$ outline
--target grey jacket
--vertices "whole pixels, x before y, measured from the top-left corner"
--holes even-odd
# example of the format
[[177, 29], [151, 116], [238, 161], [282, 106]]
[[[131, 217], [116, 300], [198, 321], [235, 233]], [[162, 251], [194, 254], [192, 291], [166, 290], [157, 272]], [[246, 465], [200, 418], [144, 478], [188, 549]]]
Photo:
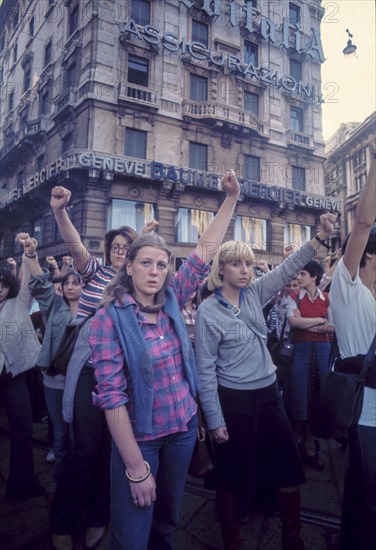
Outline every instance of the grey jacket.
[[29, 313], [32, 302], [32, 298], [29, 291], [28, 285], [30, 278], [30, 271], [25, 261], [23, 264], [23, 277], [19, 292], [17, 297], [4, 300], [0, 305], [0, 353], [1, 359], [5, 364], [6, 370], [14, 377], [32, 368], [36, 365], [38, 357], [41, 347], [35, 332]]

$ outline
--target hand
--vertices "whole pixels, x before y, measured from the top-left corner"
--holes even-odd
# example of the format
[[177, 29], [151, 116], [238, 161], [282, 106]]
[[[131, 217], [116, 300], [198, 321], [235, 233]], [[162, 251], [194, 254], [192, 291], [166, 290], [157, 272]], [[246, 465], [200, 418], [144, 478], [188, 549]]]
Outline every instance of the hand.
[[226, 193], [228, 197], [230, 197], [239, 196], [240, 192], [240, 186], [235, 174], [234, 170], [230, 170], [226, 172], [221, 181], [221, 185], [223, 189]]
[[35, 238], [28, 236], [24, 243], [24, 252], [26, 256], [32, 256], [36, 254], [37, 246], [37, 241]]
[[153, 219], [153, 220], [146, 221], [141, 233], [141, 235], [144, 235], [153, 231], [154, 231], [155, 228], [159, 226], [159, 222]]
[[150, 472], [150, 475], [142, 482], [134, 483], [129, 481], [133, 503], [137, 507], [143, 507], [150, 506], [156, 499], [156, 484], [153, 476]]
[[73, 265], [73, 258], [69, 256], [63, 256], [62, 261], [63, 265], [64, 265], [68, 266]]
[[297, 308], [293, 310], [292, 313], [295, 318], [301, 318], [301, 313], [299, 309]]
[[6, 261], [10, 267], [11, 269], [15, 269], [17, 268], [17, 264], [13, 257], [8, 257], [6, 260]]
[[255, 261], [255, 267], [259, 268], [263, 273], [266, 273], [270, 271], [267, 262], [264, 260], [260, 259]]
[[61, 186], [56, 186], [51, 190], [51, 194], [50, 205], [53, 210], [61, 210], [65, 209], [71, 197], [71, 192], [67, 189]]
[[30, 235], [29, 234], [24, 232], [21, 232], [17, 234], [15, 238], [15, 241], [21, 245], [24, 246], [27, 239], [30, 239]]
[[334, 228], [334, 224], [337, 220], [337, 214], [333, 214], [333, 213], [328, 212], [324, 214], [323, 213], [320, 217], [321, 227], [321, 232], [325, 233], [328, 237], [331, 234]]
[[210, 431], [213, 439], [216, 443], [221, 444], [226, 442], [229, 440], [229, 436], [226, 426], [221, 427]]
[[46, 258], [46, 262], [54, 268], [57, 268], [58, 266], [58, 265], [54, 257], [52, 256], [47, 256]]

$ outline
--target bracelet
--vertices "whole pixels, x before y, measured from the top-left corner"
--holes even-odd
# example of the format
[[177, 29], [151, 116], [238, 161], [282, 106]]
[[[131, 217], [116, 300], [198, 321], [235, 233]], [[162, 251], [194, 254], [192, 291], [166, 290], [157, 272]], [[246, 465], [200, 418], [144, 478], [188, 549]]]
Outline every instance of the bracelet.
[[323, 240], [317, 235], [316, 234], [315, 238], [318, 242], [328, 250], [330, 250], [331, 246]]
[[35, 258], [37, 257], [37, 253], [31, 254], [26, 254], [25, 252], [25, 257], [30, 258]]
[[144, 459], [144, 463], [147, 469], [146, 473], [143, 477], [139, 478], [134, 478], [129, 475], [127, 469], [125, 469], [125, 474], [128, 480], [133, 483], [140, 483], [146, 480], [149, 476], [151, 472], [150, 464], [145, 460]]

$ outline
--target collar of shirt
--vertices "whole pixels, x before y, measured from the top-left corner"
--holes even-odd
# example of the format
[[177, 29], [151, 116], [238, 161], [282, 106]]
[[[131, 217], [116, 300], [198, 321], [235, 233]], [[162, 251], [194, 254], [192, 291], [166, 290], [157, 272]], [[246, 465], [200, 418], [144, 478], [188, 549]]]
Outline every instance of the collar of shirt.
[[308, 298], [311, 302], [312, 302], [316, 300], [318, 296], [321, 300], [325, 301], [325, 298], [323, 294], [319, 288], [317, 287], [316, 295], [315, 295], [313, 300], [311, 300], [310, 296], [307, 291], [306, 289], [301, 289], [299, 295], [299, 300], [302, 300], [306, 294]]

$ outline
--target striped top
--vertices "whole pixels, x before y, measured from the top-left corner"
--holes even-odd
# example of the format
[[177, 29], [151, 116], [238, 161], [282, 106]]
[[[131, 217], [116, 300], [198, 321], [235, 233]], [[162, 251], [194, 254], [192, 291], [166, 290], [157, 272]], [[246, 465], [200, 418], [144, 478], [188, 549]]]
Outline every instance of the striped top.
[[117, 273], [112, 267], [101, 265], [98, 259], [92, 256], [91, 255], [86, 266], [82, 272], [78, 271], [75, 267], [76, 272], [81, 275], [84, 285], [80, 297], [77, 318], [85, 318], [92, 313], [96, 311], [97, 307], [103, 296], [104, 289]]

